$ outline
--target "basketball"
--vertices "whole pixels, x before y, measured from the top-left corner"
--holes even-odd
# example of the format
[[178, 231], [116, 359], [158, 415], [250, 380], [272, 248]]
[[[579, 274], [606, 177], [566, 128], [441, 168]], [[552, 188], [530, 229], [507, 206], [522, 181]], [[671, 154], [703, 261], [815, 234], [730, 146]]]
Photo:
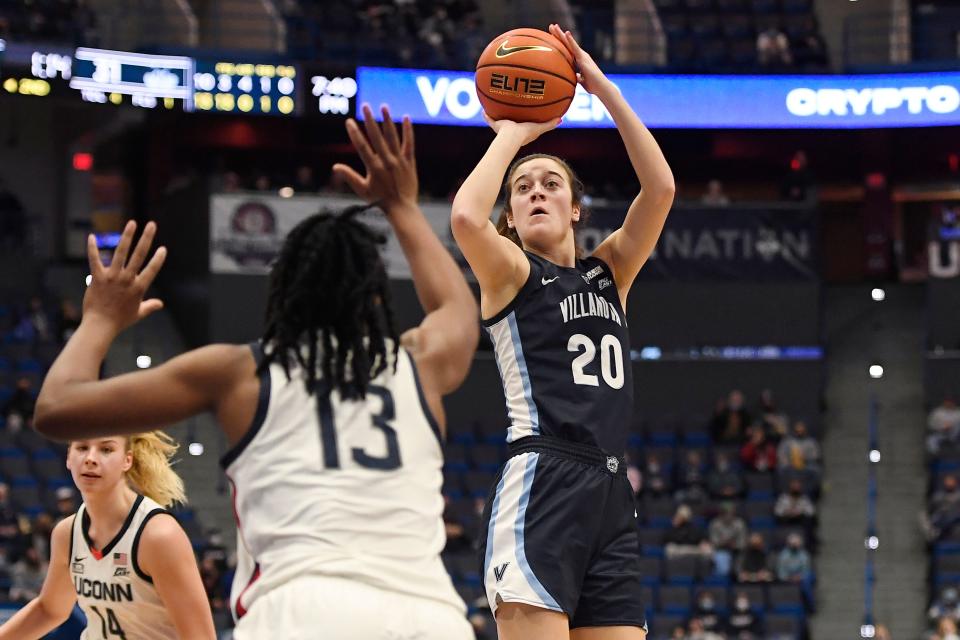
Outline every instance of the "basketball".
[[545, 122], [563, 115], [567, 110], [574, 96], [577, 80], [572, 56], [563, 44], [551, 34], [537, 29], [521, 28], [509, 31], [495, 38], [483, 51], [478, 61], [475, 78], [477, 94], [485, 112], [494, 120], [510, 120], [520, 122]]

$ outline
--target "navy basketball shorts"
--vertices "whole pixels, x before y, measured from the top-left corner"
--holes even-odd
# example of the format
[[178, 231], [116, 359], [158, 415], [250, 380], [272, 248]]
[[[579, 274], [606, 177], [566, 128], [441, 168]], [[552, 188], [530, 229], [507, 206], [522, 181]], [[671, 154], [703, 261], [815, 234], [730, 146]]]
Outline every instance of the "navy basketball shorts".
[[549, 437], [529, 436], [510, 443], [510, 458], [501, 470], [484, 510], [480, 554], [482, 579], [490, 606], [494, 613], [501, 602], [518, 602], [567, 614], [571, 628], [595, 626], [646, 626], [642, 599], [636, 507], [623, 460], [595, 448]]

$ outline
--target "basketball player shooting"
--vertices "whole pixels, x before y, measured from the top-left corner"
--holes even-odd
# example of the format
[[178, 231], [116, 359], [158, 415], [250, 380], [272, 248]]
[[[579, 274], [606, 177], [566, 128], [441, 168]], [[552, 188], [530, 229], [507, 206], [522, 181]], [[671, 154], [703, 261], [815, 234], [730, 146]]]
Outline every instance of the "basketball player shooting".
[[[544, 123], [487, 120], [497, 135], [454, 199], [451, 222], [454, 236], [480, 283], [482, 320], [491, 336], [503, 384], [510, 423], [507, 434], [511, 456], [499, 476], [485, 508], [480, 572], [501, 640], [642, 640], [645, 636], [635, 506], [623, 459], [634, 400], [625, 307], [631, 285], [656, 244], [675, 195], [673, 175], [655, 140], [619, 92], [569, 32], [551, 24], [550, 33], [567, 47], [575, 60], [580, 84], [603, 102], [617, 126], [642, 189], [630, 205], [623, 223], [585, 259], [579, 258], [574, 231], [583, 214], [583, 187], [567, 163], [557, 157], [539, 153], [513, 161], [519, 150], [559, 124], [557, 118]], [[498, 230], [489, 219], [502, 183], [505, 202]]]
[[346, 121], [347, 133], [366, 169], [364, 176], [343, 164], [333, 167], [362, 199], [383, 209], [406, 256], [426, 318], [401, 338], [394, 328], [386, 271], [378, 249], [385, 240], [357, 219], [367, 206], [311, 216], [291, 230], [271, 271], [265, 333], [255, 345], [210, 345], [186, 353], [152, 369], [99, 380], [97, 372], [110, 344], [122, 330], [163, 306], [160, 300], [143, 298], [165, 259], [163, 246], [147, 261], [157, 225], [150, 222], [134, 245], [135, 223], [128, 222], [110, 266], [102, 265], [92, 235], [87, 245], [93, 281], [85, 293], [83, 321], [49, 371], [36, 404], [35, 426], [44, 436], [65, 440], [141, 431], [166, 426], [205, 411], [213, 412], [232, 447], [221, 461], [231, 482], [238, 525], [238, 567], [231, 598], [237, 640], [316, 637], [377, 639], [395, 630], [426, 640], [465, 640], [473, 635], [464, 608], [438, 555], [446, 542], [442, 520], [442, 396], [458, 388], [467, 373], [478, 341], [477, 306], [462, 274], [420, 210], [412, 124], [405, 117], [401, 135], [384, 106], [382, 128], [364, 104], [366, 136], [354, 120]]

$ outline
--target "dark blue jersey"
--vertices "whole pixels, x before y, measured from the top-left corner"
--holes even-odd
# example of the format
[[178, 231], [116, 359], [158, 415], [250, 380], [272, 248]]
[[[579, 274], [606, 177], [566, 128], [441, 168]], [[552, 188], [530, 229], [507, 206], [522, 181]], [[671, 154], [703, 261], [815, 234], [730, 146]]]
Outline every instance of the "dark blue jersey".
[[617, 455], [623, 455], [630, 426], [633, 406], [633, 389], [628, 328], [611, 270], [605, 262], [595, 257], [577, 260], [575, 267], [562, 267], [525, 251], [530, 264], [530, 276], [512, 302], [498, 314], [484, 323], [492, 339], [505, 394], [510, 425], [507, 436], [508, 443], [529, 435], [544, 435], [593, 446]]

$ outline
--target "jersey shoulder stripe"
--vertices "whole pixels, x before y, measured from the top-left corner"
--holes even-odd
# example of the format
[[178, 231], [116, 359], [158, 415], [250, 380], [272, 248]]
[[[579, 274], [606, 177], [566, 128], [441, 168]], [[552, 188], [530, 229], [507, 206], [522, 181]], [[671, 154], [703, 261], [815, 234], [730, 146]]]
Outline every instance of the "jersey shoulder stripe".
[[146, 514], [142, 521], [132, 543], [131, 552], [132, 567], [137, 576], [149, 583], [153, 585], [153, 579], [142, 570], [139, 563], [139, 545], [141, 536], [148, 523], [154, 516], [166, 514], [177, 519], [169, 511], [163, 508], [156, 508]]
[[[265, 421], [269, 405], [271, 390], [271, 379], [269, 366], [259, 373], [260, 389], [255, 414], [250, 426], [242, 438], [221, 457], [220, 464], [225, 469], [239, 457], [257, 434]], [[264, 357], [262, 346], [259, 342], [252, 342], [250, 346], [258, 368]]]

